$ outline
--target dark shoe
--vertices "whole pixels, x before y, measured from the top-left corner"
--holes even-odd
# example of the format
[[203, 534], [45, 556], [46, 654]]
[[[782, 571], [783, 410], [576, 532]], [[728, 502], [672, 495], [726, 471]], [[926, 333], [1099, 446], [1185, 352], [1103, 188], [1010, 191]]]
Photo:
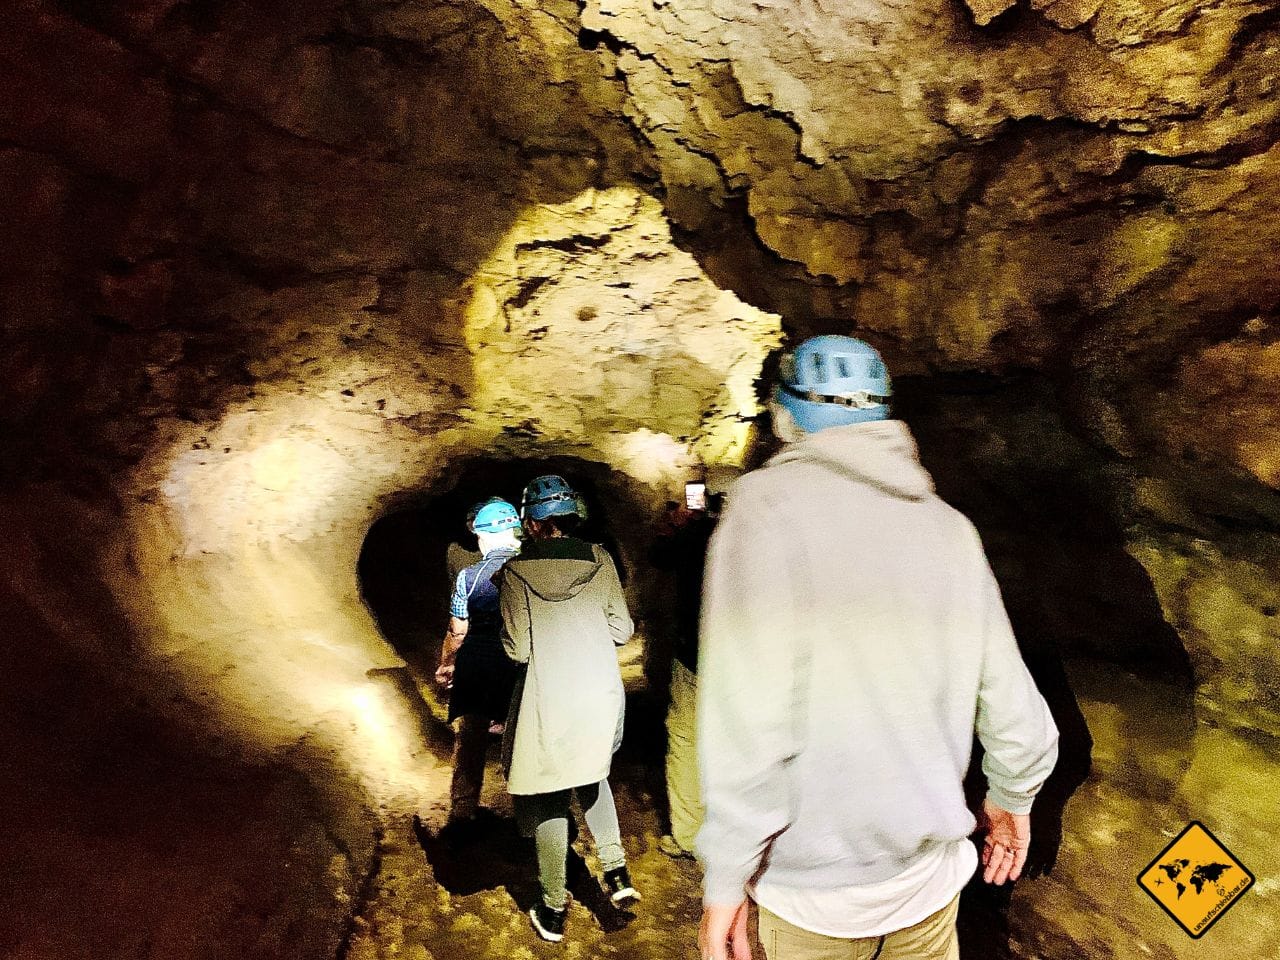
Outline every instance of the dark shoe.
[[560, 942], [563, 938], [565, 921], [567, 910], [555, 910], [549, 907], [542, 901], [529, 909], [529, 915], [535, 930], [542, 939], [551, 942]]
[[669, 834], [665, 834], [658, 839], [657, 844], [660, 851], [669, 857], [676, 859], [696, 859], [694, 852], [684, 847]]
[[611, 901], [616, 904], [626, 901], [637, 901], [641, 899], [639, 892], [633, 887], [626, 865], [604, 873], [605, 886], [610, 896]]

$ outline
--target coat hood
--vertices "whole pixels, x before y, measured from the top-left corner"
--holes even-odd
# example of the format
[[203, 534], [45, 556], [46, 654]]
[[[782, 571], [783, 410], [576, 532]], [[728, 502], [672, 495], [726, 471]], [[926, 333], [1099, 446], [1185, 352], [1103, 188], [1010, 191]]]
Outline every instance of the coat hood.
[[769, 466], [797, 462], [818, 464], [905, 500], [923, 500], [935, 493], [932, 478], [919, 462], [917, 446], [907, 425], [899, 420], [886, 420], [830, 428], [806, 435], [800, 440], [785, 447], [769, 461]]
[[504, 575], [513, 576], [524, 582], [535, 595], [546, 601], [561, 601], [573, 598], [594, 578], [601, 568], [601, 559], [531, 558], [517, 558], [507, 562], [504, 568]]

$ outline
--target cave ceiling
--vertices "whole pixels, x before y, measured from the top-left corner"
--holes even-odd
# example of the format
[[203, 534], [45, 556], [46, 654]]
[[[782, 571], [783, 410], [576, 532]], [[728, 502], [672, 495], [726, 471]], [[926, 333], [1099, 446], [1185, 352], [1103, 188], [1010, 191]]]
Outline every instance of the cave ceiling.
[[649, 0], [257, 3], [165, 0], [103, 5], [29, 2], [10, 13], [3, 63], [14, 88], [41, 92], [0, 107], [1, 165], [17, 193], [12, 270], [38, 279], [7, 288], [6, 306], [28, 326], [9, 363], [31, 382], [56, 379], [31, 342], [74, 313], [93, 316], [94, 335], [148, 329], [149, 336], [110, 343], [112, 382], [95, 384], [93, 357], [80, 358], [81, 406], [118, 409], [220, 404], [230, 381], [250, 379], [279, 352], [279, 297], [329, 302], [360, 287], [366, 317], [387, 324], [412, 290], [421, 337], [439, 342], [454, 322], [432, 291], [467, 278], [529, 204], [566, 202], [585, 188], [637, 185], [662, 199], [673, 224], [715, 281], [783, 319], [791, 330], [859, 330], [883, 347], [899, 372], [1045, 370], [1070, 386], [1080, 421], [1113, 450], [1219, 460], [1274, 487], [1278, 476], [1273, 398], [1280, 373], [1274, 346], [1280, 150], [1280, 12], [1265, 2], [856, 3], [815, 0], [678, 3]]

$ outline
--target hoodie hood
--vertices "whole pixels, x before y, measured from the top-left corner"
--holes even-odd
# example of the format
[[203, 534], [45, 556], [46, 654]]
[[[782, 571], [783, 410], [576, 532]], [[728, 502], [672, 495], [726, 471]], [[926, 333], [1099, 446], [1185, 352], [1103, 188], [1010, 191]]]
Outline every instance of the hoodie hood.
[[817, 464], [906, 500], [922, 500], [934, 495], [933, 479], [919, 462], [918, 449], [909, 429], [902, 420], [886, 420], [828, 428], [805, 436], [800, 440], [785, 447], [769, 461], [770, 465], [798, 462]]
[[[603, 565], [589, 544], [575, 540], [569, 556], [546, 556], [544, 550], [539, 550], [540, 544], [530, 544], [521, 556], [507, 562], [503, 574], [515, 577], [524, 582], [535, 595], [544, 600], [555, 602], [571, 599], [579, 594], [587, 584], [591, 582]], [[579, 544], [586, 550], [574, 549]]]

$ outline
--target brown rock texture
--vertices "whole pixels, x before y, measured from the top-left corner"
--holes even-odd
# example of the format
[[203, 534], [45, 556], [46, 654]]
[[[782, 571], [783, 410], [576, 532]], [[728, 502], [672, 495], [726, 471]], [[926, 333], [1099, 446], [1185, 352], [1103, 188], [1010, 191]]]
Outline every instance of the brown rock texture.
[[[1089, 899], [1100, 859], [1112, 904], [1158, 847], [1142, 811], [1210, 820], [1262, 878], [1273, 865], [1252, 785], [1273, 783], [1280, 718], [1276, 566], [1280, 527], [1280, 362], [1274, 329], [1280, 308], [1280, 10], [1264, 0], [893, 1], [738, 0], [270, 0], [18, 0], [0, 11], [0, 432], [6, 616], [4, 757], [25, 770], [4, 822], [25, 862], [5, 894], [0, 948], [24, 957], [397, 955], [392, 906], [388, 872], [408, 855], [384, 831], [441, 789], [440, 743], [404, 661], [370, 615], [355, 572], [363, 538], [377, 517], [449, 493], [475, 464], [576, 463], [620, 504], [619, 550], [636, 562], [660, 511], [704, 465], [750, 461], [757, 438], [755, 381], [783, 336], [857, 332], [884, 350], [941, 492], [977, 518], [1026, 644], [1073, 659], [1105, 779], [1084, 788], [1051, 893], [1028, 893], [1013, 914], [1019, 956], [1177, 956], [1178, 943], [1156, 918]], [[630, 596], [657, 645], [668, 619], [657, 580], [638, 576]], [[73, 922], [58, 905], [77, 888], [113, 892], [107, 908]], [[115, 919], [181, 901], [158, 910], [150, 941]], [[1259, 921], [1236, 941], [1246, 956], [1275, 930]], [[1154, 730], [1152, 690], [1167, 691], [1168, 731]], [[648, 925], [626, 950], [668, 949]], [[687, 907], [690, 878], [665, 880]], [[1108, 910], [1105, 938], [1083, 920]], [[411, 889], [436, 890], [424, 864]]]

